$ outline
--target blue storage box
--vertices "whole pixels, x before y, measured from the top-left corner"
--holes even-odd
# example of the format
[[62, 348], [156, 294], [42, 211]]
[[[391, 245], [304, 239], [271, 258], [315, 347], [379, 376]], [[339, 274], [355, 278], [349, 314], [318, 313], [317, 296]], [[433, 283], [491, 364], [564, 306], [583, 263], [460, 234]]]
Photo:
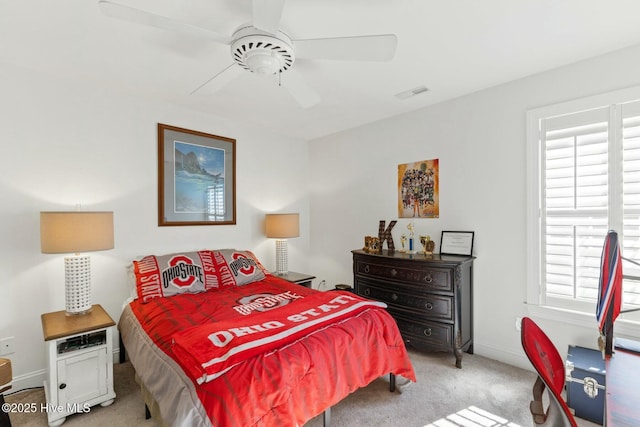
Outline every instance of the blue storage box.
[[576, 346], [569, 346], [565, 365], [566, 371], [566, 387], [567, 405], [574, 410], [577, 417], [585, 419], [603, 425], [605, 394], [605, 362], [600, 351]]

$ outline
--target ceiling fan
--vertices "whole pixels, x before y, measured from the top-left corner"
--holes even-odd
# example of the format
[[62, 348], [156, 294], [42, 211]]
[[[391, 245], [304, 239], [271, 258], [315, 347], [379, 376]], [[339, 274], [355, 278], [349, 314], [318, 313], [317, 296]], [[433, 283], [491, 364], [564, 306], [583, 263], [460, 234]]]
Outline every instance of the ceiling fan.
[[387, 34], [311, 39], [293, 39], [279, 29], [285, 0], [252, 0], [252, 22], [241, 26], [230, 36], [223, 35], [211, 30], [107, 0], [99, 0], [98, 4], [102, 13], [111, 17], [166, 30], [183, 32], [230, 46], [232, 63], [221, 71], [195, 89], [192, 94], [206, 86], [208, 90], [215, 91], [229, 83], [245, 70], [262, 75], [275, 75], [280, 77], [284, 74], [284, 87], [304, 109], [317, 104], [320, 100], [318, 95], [293, 68], [296, 59], [319, 59], [361, 61], [387, 61], [393, 58], [397, 42], [396, 34]]

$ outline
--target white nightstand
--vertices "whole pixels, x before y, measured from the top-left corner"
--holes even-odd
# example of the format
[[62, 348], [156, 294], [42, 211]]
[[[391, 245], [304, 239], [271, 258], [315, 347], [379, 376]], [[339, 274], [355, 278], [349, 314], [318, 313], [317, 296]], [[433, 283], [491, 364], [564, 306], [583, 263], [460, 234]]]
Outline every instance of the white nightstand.
[[47, 406], [48, 426], [59, 426], [64, 422], [67, 416], [76, 413], [88, 412], [92, 405], [109, 406], [115, 398], [113, 383], [112, 340], [113, 327], [115, 323], [100, 305], [94, 305], [89, 314], [69, 316], [63, 311], [48, 313], [41, 315], [43, 332], [47, 354], [47, 377], [44, 384]]

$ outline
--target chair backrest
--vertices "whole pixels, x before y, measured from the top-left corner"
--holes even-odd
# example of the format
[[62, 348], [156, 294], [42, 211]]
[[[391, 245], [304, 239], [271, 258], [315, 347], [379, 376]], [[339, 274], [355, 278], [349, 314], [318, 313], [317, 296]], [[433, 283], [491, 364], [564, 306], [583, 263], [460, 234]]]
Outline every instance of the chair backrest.
[[[552, 342], [531, 318], [523, 317], [521, 327], [521, 340], [524, 351], [539, 375], [533, 388], [534, 399], [531, 403], [530, 408], [535, 426], [566, 426], [577, 427], [577, 423], [562, 396], [565, 380], [565, 369], [563, 359]], [[547, 409], [543, 408], [542, 395], [545, 388], [548, 389], [549, 405]]]

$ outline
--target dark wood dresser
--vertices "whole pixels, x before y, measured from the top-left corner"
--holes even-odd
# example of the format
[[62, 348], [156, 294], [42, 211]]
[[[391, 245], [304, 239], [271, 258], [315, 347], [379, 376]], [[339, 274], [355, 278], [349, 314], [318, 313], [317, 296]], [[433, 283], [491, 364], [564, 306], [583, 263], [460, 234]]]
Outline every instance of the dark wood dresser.
[[456, 367], [461, 368], [463, 351], [473, 354], [473, 257], [467, 256], [410, 254], [397, 251], [391, 252], [384, 250], [380, 253], [368, 253], [361, 250], [353, 250], [354, 291], [359, 295], [387, 303], [389, 312], [395, 319], [406, 344], [418, 350], [439, 351], [453, 351], [456, 359]]

